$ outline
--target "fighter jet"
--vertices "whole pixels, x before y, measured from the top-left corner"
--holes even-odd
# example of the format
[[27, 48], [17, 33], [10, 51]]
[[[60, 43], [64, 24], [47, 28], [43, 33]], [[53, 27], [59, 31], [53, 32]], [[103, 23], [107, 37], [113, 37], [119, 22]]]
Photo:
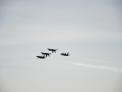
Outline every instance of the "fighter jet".
[[55, 52], [55, 54], [58, 49], [54, 49], [46, 48], [53, 53]]
[[67, 53], [61, 53], [62, 56], [69, 56], [69, 52]]
[[45, 59], [45, 56], [35, 56], [40, 59]]
[[41, 55], [42, 53], [45, 57], [50, 56], [51, 53], [47, 53], [41, 52]]

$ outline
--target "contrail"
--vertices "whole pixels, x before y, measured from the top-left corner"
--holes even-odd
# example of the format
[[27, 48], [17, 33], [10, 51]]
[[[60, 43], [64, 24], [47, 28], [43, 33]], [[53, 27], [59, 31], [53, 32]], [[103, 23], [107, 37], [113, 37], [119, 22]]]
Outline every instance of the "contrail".
[[100, 69], [113, 71], [116, 72], [122, 72], [121, 69], [121, 68], [112, 67], [108, 66], [98, 65], [87, 64], [75, 63], [71, 63], [74, 65], [80, 66], [88, 68]]

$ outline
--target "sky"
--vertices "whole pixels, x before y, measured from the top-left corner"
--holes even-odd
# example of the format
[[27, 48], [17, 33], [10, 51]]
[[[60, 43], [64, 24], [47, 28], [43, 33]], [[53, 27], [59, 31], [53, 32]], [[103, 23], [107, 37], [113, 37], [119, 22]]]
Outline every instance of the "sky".
[[[112, 60], [120, 63], [121, 59], [121, 48], [122, 42], [121, 44], [122, 37], [121, 39], [120, 22], [120, 5], [119, 1], [113, 0], [92, 0], [94, 1], [88, 0], [34, 0], [3, 0], [5, 1], [1, 1], [0, 27], [1, 47], [2, 52], [1, 52], [2, 57], [6, 56], [7, 53], [13, 53], [10, 55], [14, 55], [15, 51], [14, 49], [19, 50], [23, 53], [22, 51], [24, 51], [30, 48], [30, 50], [35, 49], [34, 52], [38, 49], [50, 47], [55, 48], [60, 48], [64, 50], [72, 50], [73, 56], [83, 57], [88, 58], [96, 58], [101, 59], [105, 58], [110, 61]], [[33, 51], [30, 53], [29, 51], [30, 55]], [[13, 50], [12, 52], [10, 51]]]
[[[0, 0], [0, 69], [1, 75], [7, 80], [5, 76], [10, 75], [9, 69], [13, 75], [16, 75], [17, 70], [15, 69], [21, 70], [22, 67], [29, 67], [29, 69], [33, 67], [34, 68], [39, 67], [33, 62], [38, 61], [35, 56], [40, 54], [40, 51], [46, 51], [46, 48], [55, 48], [59, 49], [56, 55], [52, 56], [51, 58], [45, 61], [57, 62], [61, 61], [65, 62], [66, 61], [74, 63], [77, 62], [75, 65], [79, 65], [89, 67], [89, 63], [91, 66], [92, 64], [91, 68], [108, 69], [106, 70], [116, 71], [116, 69], [120, 68], [122, 64], [121, 62], [122, 58], [122, 37], [120, 24], [121, 10], [120, 12], [121, 4], [119, 0]], [[58, 55], [62, 52], [70, 52], [71, 56], [67, 58], [63, 58]], [[23, 72], [24, 75], [27, 72]], [[87, 63], [88, 65], [83, 65]], [[101, 65], [100, 66], [95, 65]], [[34, 71], [34, 69], [31, 70]], [[108, 91], [103, 91], [106, 92]]]

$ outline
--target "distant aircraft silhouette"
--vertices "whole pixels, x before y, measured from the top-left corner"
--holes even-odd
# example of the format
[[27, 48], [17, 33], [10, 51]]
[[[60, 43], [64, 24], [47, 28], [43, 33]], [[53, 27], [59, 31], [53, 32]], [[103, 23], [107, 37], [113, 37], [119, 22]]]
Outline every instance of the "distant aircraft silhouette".
[[51, 53], [46, 53], [42, 52], [40, 53], [47, 57], [48, 55], [49, 57]]
[[[55, 54], [58, 49], [47, 48], [47, 52], [42, 52], [44, 51], [39, 52], [41, 53], [41, 56], [35, 56], [40, 59], [44, 59], [53, 54], [54, 52]], [[65, 56], [70, 56], [70, 53], [68, 52], [63, 53], [65, 52], [61, 53], [58, 55]]]
[[54, 49], [46, 48], [53, 53], [55, 52], [55, 54], [58, 49]]
[[36, 56], [36, 57], [41, 59], [45, 59], [45, 56]]
[[62, 56], [69, 56], [69, 52], [67, 53], [61, 53]]

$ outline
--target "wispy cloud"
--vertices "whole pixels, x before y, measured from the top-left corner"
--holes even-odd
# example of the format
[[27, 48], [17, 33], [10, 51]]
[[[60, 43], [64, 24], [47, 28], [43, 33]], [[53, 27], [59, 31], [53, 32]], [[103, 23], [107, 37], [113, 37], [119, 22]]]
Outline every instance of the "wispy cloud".
[[99, 69], [112, 71], [115, 72], [122, 72], [121, 69], [122, 68], [112, 67], [103, 65], [99, 65], [87, 64], [77, 63], [73, 63], [71, 64], [75, 65], [87, 68]]

